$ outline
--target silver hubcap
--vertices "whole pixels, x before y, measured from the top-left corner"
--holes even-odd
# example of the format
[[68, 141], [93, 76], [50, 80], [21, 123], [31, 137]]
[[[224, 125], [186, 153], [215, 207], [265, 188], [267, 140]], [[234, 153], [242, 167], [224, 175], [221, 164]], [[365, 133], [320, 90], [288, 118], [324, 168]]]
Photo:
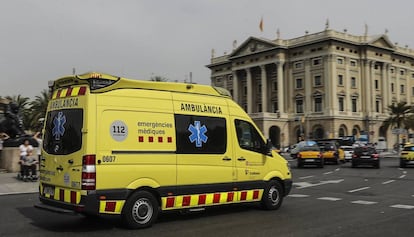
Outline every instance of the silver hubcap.
[[150, 201], [146, 198], [139, 198], [134, 204], [132, 210], [132, 214], [134, 221], [140, 224], [144, 224], [148, 222], [151, 218], [153, 215], [153, 207]]
[[271, 202], [273, 206], [278, 204], [280, 199], [279, 191], [275, 187], [271, 187], [268, 193], [268, 197]]

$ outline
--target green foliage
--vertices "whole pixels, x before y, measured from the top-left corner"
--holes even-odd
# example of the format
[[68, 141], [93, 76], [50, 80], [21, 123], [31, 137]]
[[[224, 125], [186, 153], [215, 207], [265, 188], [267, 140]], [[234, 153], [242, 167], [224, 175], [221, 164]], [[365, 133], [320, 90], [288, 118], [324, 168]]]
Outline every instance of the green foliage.
[[32, 102], [28, 97], [24, 97], [20, 95], [8, 96], [4, 97], [7, 101], [16, 103], [19, 108], [19, 112], [23, 119], [24, 130], [37, 131], [41, 131], [42, 121], [45, 117], [46, 111], [50, 96], [49, 90], [43, 90], [40, 95], [36, 96]]
[[164, 77], [160, 76], [152, 76], [150, 79], [150, 81], [163, 82], [169, 81], [168, 80], [168, 79]]

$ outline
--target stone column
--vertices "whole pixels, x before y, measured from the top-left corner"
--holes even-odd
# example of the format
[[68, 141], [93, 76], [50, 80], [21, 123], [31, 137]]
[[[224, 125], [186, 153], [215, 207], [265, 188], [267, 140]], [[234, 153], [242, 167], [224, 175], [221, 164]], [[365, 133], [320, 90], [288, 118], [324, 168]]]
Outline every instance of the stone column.
[[395, 78], [396, 84], [394, 86], [394, 90], [396, 94], [396, 98], [399, 103], [401, 101], [400, 94], [401, 94], [400, 91], [400, 80], [399, 76], [400, 72], [400, 68], [395, 67], [395, 76], [396, 74]]
[[246, 70], [246, 78], [247, 96], [247, 113], [250, 114], [251, 114], [253, 110], [252, 111], [253, 106], [252, 102], [253, 102], [252, 98], [253, 94], [252, 87], [252, 77], [250, 68], [244, 70]]
[[313, 83], [313, 78], [311, 78], [311, 66], [310, 64], [312, 63], [310, 59], [306, 59], [305, 61], [304, 59], [305, 65], [305, 75], [303, 80], [305, 94], [303, 99], [304, 105], [304, 115], [305, 115], [309, 112], [311, 112], [312, 100], [312, 96], [311, 94], [313, 86], [312, 81]]
[[239, 92], [238, 79], [237, 75], [237, 71], [233, 71], [232, 73], [233, 77], [233, 100], [237, 103], [239, 104], [239, 97], [238, 99]]
[[278, 96], [278, 109], [280, 113], [285, 113], [285, 106], [284, 99], [285, 93], [288, 94], [288, 91], [283, 88], [285, 88], [284, 81], [284, 74], [283, 69], [284, 63], [285, 62], [280, 60], [277, 64], [277, 80], [278, 92], [277, 90]]
[[261, 65], [260, 67], [261, 71], [261, 88], [262, 108], [262, 112], [268, 112], [267, 109], [268, 95], [267, 97], [268, 87], [267, 78], [265, 65]]
[[370, 95], [369, 99], [371, 104], [368, 111], [369, 112], [369, 116], [372, 116], [372, 114], [375, 110], [376, 102], [376, 90], [374, 85], [375, 81], [375, 67], [376, 61], [371, 61], [369, 82], [370, 92], [368, 95]]
[[382, 83], [381, 82], [382, 88], [381, 87], [382, 97], [382, 107], [380, 112], [383, 113], [387, 112], [386, 111], [389, 99], [388, 100], [389, 92], [389, 82], [388, 84], [389, 79], [388, 70], [389, 72], [388, 66], [389, 68], [389, 64], [384, 63], [382, 67], [381, 77]]
[[328, 99], [330, 102], [329, 107], [327, 106], [329, 109], [329, 115], [334, 115], [336, 110], [337, 112], [338, 110], [337, 106], [338, 102], [337, 89], [337, 83], [338, 77], [336, 69], [337, 68], [336, 63], [336, 57], [333, 56], [335, 55], [328, 55], [326, 59], [327, 61], [327, 65], [330, 65], [330, 73], [328, 73], [328, 77], [323, 79], [325, 82], [329, 82], [329, 86], [327, 92], [328, 94], [329, 92], [329, 96], [325, 96], [325, 101], [322, 102], [326, 103]]
[[[351, 88], [351, 84], [350, 79], [351, 81], [350, 72], [350, 68], [349, 70], [350, 64], [350, 58], [346, 58], [345, 61], [345, 72], [343, 77], [343, 81], [345, 90], [344, 107], [344, 111], [348, 113], [348, 112], [352, 110], [351, 106], [352, 102], [348, 99], [351, 98], [351, 92], [350, 94]], [[339, 110], [339, 107], [338, 108]]]
[[362, 97], [361, 99], [365, 100], [365, 104], [363, 110], [368, 113], [369, 113], [371, 107], [370, 98], [371, 91], [370, 84], [371, 80], [370, 79], [371, 74], [370, 73], [370, 67], [371, 61], [369, 60], [365, 60], [367, 61], [364, 61], [364, 77], [363, 84], [361, 81], [361, 86], [362, 84], [364, 89], [365, 87], [365, 92]]

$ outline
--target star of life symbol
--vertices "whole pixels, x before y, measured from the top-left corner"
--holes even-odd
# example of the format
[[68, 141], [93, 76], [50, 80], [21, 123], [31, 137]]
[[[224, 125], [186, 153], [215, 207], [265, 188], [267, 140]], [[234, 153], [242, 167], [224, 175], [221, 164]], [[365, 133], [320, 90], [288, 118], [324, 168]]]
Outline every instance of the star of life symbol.
[[206, 143], [208, 139], [208, 138], [205, 134], [207, 131], [207, 129], [205, 125], [201, 126], [200, 123], [200, 121], [194, 121], [194, 125], [190, 124], [189, 128], [188, 129], [191, 133], [191, 135], [189, 137], [191, 143], [193, 143], [195, 142], [196, 147], [202, 147], [202, 143]]
[[55, 140], [60, 140], [60, 137], [64, 135], [65, 130], [64, 125], [66, 122], [66, 116], [62, 113], [64, 112], [59, 112], [57, 116], [57, 117], [54, 118], [53, 122], [54, 126], [52, 130], [52, 134], [55, 138]]

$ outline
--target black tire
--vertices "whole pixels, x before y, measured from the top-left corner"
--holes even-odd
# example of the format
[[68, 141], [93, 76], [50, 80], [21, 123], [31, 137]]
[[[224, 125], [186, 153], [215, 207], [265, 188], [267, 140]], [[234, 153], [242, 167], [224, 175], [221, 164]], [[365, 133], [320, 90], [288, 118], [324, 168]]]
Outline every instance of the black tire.
[[400, 159], [400, 168], [406, 168], [406, 164], [404, 160]]
[[157, 201], [155, 197], [150, 192], [146, 191], [137, 191], [128, 198], [122, 211], [122, 218], [123, 222], [128, 228], [135, 229], [150, 227], [158, 217], [159, 210], [159, 206]]
[[297, 168], [302, 168], [303, 166], [302, 162], [298, 159], [297, 162]]
[[283, 190], [282, 186], [279, 181], [272, 180], [267, 183], [267, 184], [262, 197], [261, 204], [262, 208], [266, 210], [277, 210], [281, 205], [283, 201]]
[[356, 162], [352, 161], [351, 167], [354, 168], [356, 168], [357, 167]]
[[378, 169], [380, 168], [380, 162], [378, 162], [375, 164], [375, 168]]
[[325, 163], [324, 159], [322, 159], [320, 165], [319, 163], [319, 168], [323, 168]]

